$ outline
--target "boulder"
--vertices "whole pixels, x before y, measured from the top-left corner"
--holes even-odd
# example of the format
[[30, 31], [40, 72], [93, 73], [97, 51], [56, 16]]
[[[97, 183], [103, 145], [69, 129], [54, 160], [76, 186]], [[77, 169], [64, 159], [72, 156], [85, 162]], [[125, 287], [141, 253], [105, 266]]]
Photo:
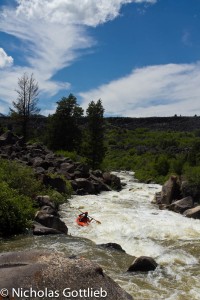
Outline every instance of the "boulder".
[[90, 177], [89, 176], [89, 166], [85, 164], [81, 163], [76, 163], [76, 171], [79, 171], [81, 175], [81, 177], [86, 178]]
[[189, 197], [186, 197], [182, 199], [178, 200], [174, 202], [168, 206], [168, 209], [178, 213], [183, 213], [184, 211], [193, 207], [193, 198], [191, 196], [187, 196]]
[[155, 270], [158, 265], [154, 259], [150, 257], [146, 256], [141, 256], [137, 258], [133, 261], [133, 262], [131, 266], [129, 267], [128, 272], [135, 272], [137, 271], [146, 272]]
[[152, 201], [150, 202], [153, 204], [161, 204], [161, 192], [156, 192]]
[[62, 163], [60, 166], [61, 172], [62, 170], [64, 174], [65, 172], [68, 173], [73, 173], [75, 171], [75, 167], [74, 164], [65, 162], [66, 163]]
[[116, 243], [107, 243], [105, 244], [101, 244], [97, 245], [97, 246], [112, 250], [114, 250], [125, 253], [125, 250], [122, 249], [124, 248], [120, 247], [122, 246]]
[[103, 174], [101, 170], [95, 170], [90, 173], [96, 177], [98, 177], [102, 178]]
[[184, 212], [184, 216], [185, 216], [189, 218], [200, 219], [200, 205], [199, 205], [195, 207], [187, 210], [185, 211]]
[[33, 235], [44, 235], [57, 234], [61, 234], [63, 233], [53, 228], [46, 227], [35, 221], [33, 223]]
[[58, 214], [58, 213], [57, 209], [55, 209], [50, 206], [42, 206], [40, 210], [40, 212], [44, 213], [45, 214], [53, 215], [57, 216]]
[[67, 191], [66, 181], [59, 176], [52, 177], [48, 175], [43, 175], [42, 177], [42, 181], [47, 187], [49, 186], [56, 190], [60, 193], [66, 193]]
[[18, 137], [11, 132], [13, 131], [8, 130], [7, 132], [3, 133], [0, 137], [0, 146], [10, 145], [11, 144], [15, 144], [19, 139], [19, 137]]
[[[125, 300], [133, 300], [132, 296], [125, 292], [122, 288], [103, 272], [102, 268], [97, 264], [86, 259], [73, 257], [68, 259], [64, 254], [56, 252], [56, 253], [46, 251], [35, 251], [10, 252], [0, 254], [0, 266], [3, 276], [0, 277], [0, 287], [8, 288], [9, 294], [8, 298], [37, 300], [42, 299], [60, 299], [58, 300], [73, 299], [79, 300], [88, 299]], [[34, 293], [26, 295], [21, 294], [19, 298], [12, 294], [12, 289], [21, 292], [26, 290], [31, 291], [40, 292], [40, 294], [34, 294]], [[90, 294], [96, 290], [104, 294], [95, 296]], [[68, 294], [74, 291], [73, 296]], [[84, 291], [85, 289], [85, 293], [90, 293], [83, 296]]]
[[110, 186], [114, 189], [118, 191], [120, 191], [122, 187], [121, 184], [120, 178], [113, 174], [106, 172], [104, 173], [103, 174], [103, 179], [104, 183]]
[[46, 227], [55, 229], [60, 232], [66, 234], [68, 233], [68, 229], [65, 223], [59, 219], [59, 217], [38, 211], [36, 214], [35, 219], [35, 221]]
[[99, 193], [103, 191], [110, 191], [112, 190], [108, 185], [103, 182], [102, 178], [99, 178], [95, 176], [92, 174], [90, 174], [90, 179], [91, 181], [94, 185], [96, 192]]
[[175, 176], [171, 176], [168, 181], [164, 184], [162, 188], [160, 200], [160, 204], [164, 204], [168, 205], [172, 203], [172, 201], [176, 199], [180, 199], [181, 195], [180, 189], [180, 185], [178, 182], [178, 178]]
[[34, 168], [39, 167], [41, 167], [41, 165], [43, 161], [44, 160], [40, 157], [36, 157], [32, 160], [32, 164]]
[[35, 200], [39, 206], [40, 207], [45, 206], [49, 206], [53, 208], [54, 210], [55, 208], [55, 204], [53, 203], [48, 195], [40, 195], [38, 196], [37, 196]]
[[93, 183], [88, 180], [84, 178], [78, 178], [73, 181], [77, 184], [77, 189], [82, 189], [86, 192], [85, 193], [91, 194], [95, 194], [95, 188], [93, 184]]

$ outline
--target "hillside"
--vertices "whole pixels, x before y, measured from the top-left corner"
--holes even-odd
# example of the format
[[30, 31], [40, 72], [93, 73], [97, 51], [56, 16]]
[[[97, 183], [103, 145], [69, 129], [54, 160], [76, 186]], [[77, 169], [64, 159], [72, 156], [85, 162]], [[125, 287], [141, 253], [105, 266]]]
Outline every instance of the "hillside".
[[[139, 128], [146, 128], [150, 130], [157, 131], [157, 130], [162, 131], [192, 131], [200, 129], [200, 116], [195, 116], [191, 117], [185, 116], [176, 116], [171, 117], [153, 117], [141, 118], [119, 117], [106, 117], [105, 120], [112, 126], [120, 127], [121, 128], [133, 130]], [[11, 123], [10, 117], [4, 115], [0, 113], [0, 125], [6, 126]], [[47, 118], [44, 116], [37, 116], [37, 125], [39, 122], [39, 126], [43, 127], [47, 121]], [[83, 118], [82, 123], [87, 122], [86, 118]], [[35, 121], [33, 117], [33, 125]]]
[[142, 118], [138, 118], [110, 117], [105, 119], [112, 125], [121, 128], [133, 130], [139, 128], [146, 128], [153, 131], [157, 130], [162, 131], [193, 131], [199, 129], [200, 129], [200, 117], [198, 116], [191, 117], [183, 116], [175, 116], [171, 117], [154, 117]]

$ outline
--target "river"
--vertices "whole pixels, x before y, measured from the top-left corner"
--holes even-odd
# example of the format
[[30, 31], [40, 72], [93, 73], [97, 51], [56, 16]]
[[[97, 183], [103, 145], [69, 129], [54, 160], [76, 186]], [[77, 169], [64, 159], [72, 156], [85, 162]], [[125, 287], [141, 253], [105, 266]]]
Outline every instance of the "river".
[[[55, 251], [61, 251], [68, 255], [76, 255], [88, 258], [100, 264], [106, 273], [110, 276], [123, 288], [132, 295], [135, 300], [158, 300], [162, 299], [171, 300], [200, 300], [200, 267], [199, 263], [200, 257], [200, 221], [183, 217], [184, 216], [165, 210], [159, 210], [157, 206], [151, 203], [155, 193], [161, 190], [161, 186], [153, 184], [146, 184], [138, 183], [131, 172], [116, 173], [126, 185], [121, 192], [104, 192], [99, 195], [75, 196], [66, 204], [61, 207], [61, 215], [68, 227], [70, 236], [66, 237], [62, 235], [58, 236], [35, 237], [31, 236], [15, 237], [10, 240], [0, 242], [0, 251], [8, 251], [26, 249], [40, 248], [51, 249]], [[160, 266], [155, 271], [147, 273], [127, 273], [126, 271], [131, 264], [134, 258], [143, 255], [152, 256]], [[88, 211], [90, 215], [101, 222], [101, 225], [94, 221], [87, 227], [79, 227], [74, 220], [79, 213], [79, 210]], [[109, 242], [119, 243], [126, 252], [126, 254], [96, 246], [96, 245]]]

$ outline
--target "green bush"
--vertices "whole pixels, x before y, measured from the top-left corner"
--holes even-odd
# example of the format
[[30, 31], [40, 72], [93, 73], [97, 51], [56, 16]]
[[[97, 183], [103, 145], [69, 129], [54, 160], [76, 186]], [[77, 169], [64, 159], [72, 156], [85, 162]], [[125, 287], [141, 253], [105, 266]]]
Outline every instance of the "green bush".
[[6, 182], [0, 182], [0, 236], [8, 236], [14, 234], [23, 233], [27, 227], [30, 227], [30, 220], [32, 220], [34, 215], [34, 210], [32, 206], [32, 202], [30, 198], [26, 196], [21, 195], [16, 191], [10, 188]]
[[0, 159], [0, 236], [7, 236], [24, 232], [26, 228], [30, 225], [33, 218], [35, 209], [33, 208], [35, 204], [33, 200], [36, 195], [43, 195], [48, 194], [58, 207], [60, 203], [61, 204], [67, 201], [72, 192], [71, 184], [65, 179], [67, 188], [67, 192], [63, 195], [54, 190], [45, 188], [40, 181], [36, 178], [34, 173], [32, 169], [17, 162], [5, 160]]
[[76, 151], [71, 151], [61, 150], [57, 150], [55, 153], [62, 156], [69, 158], [76, 162], [77, 161], [84, 163], [86, 162], [86, 158], [79, 155], [78, 155]]
[[43, 190], [43, 187], [40, 181], [36, 179], [35, 175], [32, 169], [17, 162], [13, 161], [3, 160], [1, 158], [0, 163], [0, 181], [5, 181], [8, 185], [11, 188], [16, 190], [21, 194], [29, 197], [33, 197], [35, 196]]
[[156, 163], [155, 162], [155, 167], [154, 165], [156, 172], [157, 170], [158, 175], [161, 175], [166, 176], [168, 174], [170, 166], [169, 162], [166, 156], [159, 156], [159, 157]]

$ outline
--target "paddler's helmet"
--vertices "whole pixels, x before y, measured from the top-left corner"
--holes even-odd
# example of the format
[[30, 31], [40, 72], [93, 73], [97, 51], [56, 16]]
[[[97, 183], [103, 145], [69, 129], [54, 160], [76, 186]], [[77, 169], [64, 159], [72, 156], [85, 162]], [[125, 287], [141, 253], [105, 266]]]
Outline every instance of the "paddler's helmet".
[[88, 212], [85, 212], [85, 215], [88, 215]]

